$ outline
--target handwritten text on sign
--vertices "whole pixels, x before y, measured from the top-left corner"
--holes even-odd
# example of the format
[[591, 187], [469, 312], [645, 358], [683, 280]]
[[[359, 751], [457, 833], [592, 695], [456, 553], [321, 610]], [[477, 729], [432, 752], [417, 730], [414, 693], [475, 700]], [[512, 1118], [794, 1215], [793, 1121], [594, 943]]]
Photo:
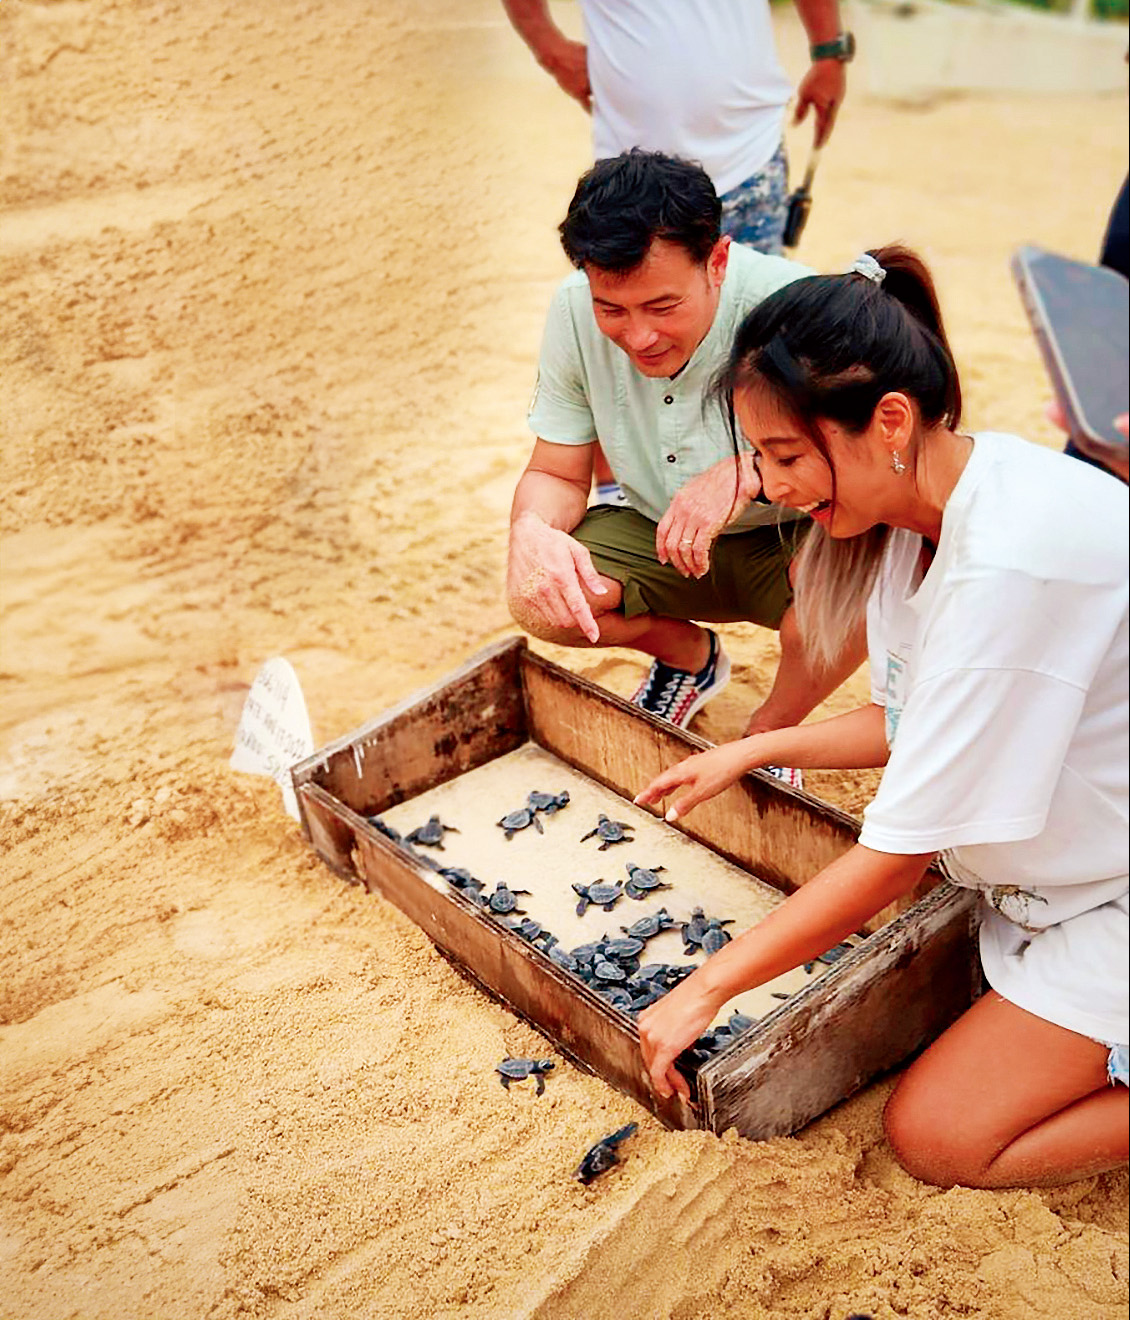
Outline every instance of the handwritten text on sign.
[[299, 814], [290, 776], [290, 768], [313, 752], [313, 742], [306, 705], [295, 671], [286, 658], [276, 657], [264, 663], [257, 674], [243, 708], [230, 765], [234, 770], [267, 775], [275, 779], [282, 791], [285, 809], [297, 820]]

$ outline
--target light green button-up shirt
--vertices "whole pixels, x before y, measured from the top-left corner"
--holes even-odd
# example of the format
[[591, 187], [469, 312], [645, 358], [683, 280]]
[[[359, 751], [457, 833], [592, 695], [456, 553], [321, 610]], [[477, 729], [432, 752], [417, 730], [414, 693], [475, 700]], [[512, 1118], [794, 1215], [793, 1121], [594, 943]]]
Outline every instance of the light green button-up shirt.
[[[677, 491], [692, 478], [733, 453], [733, 445], [719, 404], [704, 399], [711, 380], [727, 358], [739, 324], [749, 310], [775, 290], [814, 271], [804, 265], [732, 244], [715, 318], [708, 333], [677, 378], [650, 378], [637, 371], [627, 355], [597, 327], [587, 278], [582, 271], [568, 276], [560, 285], [551, 304], [542, 345], [537, 385], [527, 418], [537, 437], [554, 444], [580, 445], [599, 440], [613, 472], [631, 505], [650, 519], [659, 522]], [[752, 503], [727, 531], [739, 531], [795, 515], [776, 506]]]

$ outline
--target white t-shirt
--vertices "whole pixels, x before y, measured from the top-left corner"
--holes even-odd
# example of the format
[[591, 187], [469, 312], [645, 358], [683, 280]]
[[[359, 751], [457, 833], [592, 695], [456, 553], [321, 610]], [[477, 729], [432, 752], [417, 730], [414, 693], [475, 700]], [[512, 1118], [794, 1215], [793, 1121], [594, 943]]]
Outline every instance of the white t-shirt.
[[768, 0], [582, 0], [593, 101], [594, 159], [612, 157], [635, 146], [672, 153], [701, 163], [722, 195], [765, 167], [781, 142], [784, 113], [792, 88], [777, 59]]
[[900, 854], [938, 851], [953, 882], [982, 889], [988, 908], [980, 933], [987, 979], [1003, 996], [1046, 1019], [1100, 1040], [1123, 1044], [1128, 1038], [1127, 846], [1130, 750], [1128, 743], [1128, 504], [1126, 487], [1104, 472], [1012, 436], [982, 432], [944, 511], [940, 541], [928, 572], [921, 576], [922, 537], [894, 531], [869, 605], [868, 630], [873, 700], [885, 707], [891, 755], [876, 797], [866, 810], [859, 842], [878, 851]]

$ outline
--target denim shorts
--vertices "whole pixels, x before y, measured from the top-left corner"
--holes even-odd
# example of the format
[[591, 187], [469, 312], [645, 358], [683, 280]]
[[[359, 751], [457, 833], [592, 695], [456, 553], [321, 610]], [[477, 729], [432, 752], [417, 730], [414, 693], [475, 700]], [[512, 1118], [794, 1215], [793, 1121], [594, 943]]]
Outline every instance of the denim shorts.
[[1130, 1085], [1130, 1069], [1128, 1069], [1128, 1045], [1122, 1044], [1110, 1047], [1107, 1064], [1107, 1072], [1108, 1080], [1111, 1085], [1120, 1084], [1124, 1086]]
[[788, 210], [788, 165], [783, 143], [762, 170], [746, 179], [721, 197], [722, 206], [721, 229], [735, 241], [769, 255], [780, 255]]

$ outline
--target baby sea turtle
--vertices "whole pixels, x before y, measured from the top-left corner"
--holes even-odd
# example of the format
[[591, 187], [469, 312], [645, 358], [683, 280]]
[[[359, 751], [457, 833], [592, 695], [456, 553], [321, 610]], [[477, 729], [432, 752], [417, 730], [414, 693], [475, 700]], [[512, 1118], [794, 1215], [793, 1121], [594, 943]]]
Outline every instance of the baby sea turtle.
[[818, 961], [827, 965], [833, 964], [845, 955], [851, 951], [853, 947], [850, 943], [843, 942], [834, 946], [825, 952], [818, 955]]
[[625, 887], [625, 891], [631, 899], [642, 900], [648, 892], [663, 888], [671, 888], [672, 886], [660, 880], [657, 873], [666, 869], [661, 865], [649, 869], [636, 866], [632, 863], [626, 863], [626, 869], [629, 877]]
[[602, 982], [621, 983], [627, 981], [627, 974], [624, 969], [615, 963], [603, 958], [597, 958], [593, 965], [593, 973], [596, 979]]
[[619, 1162], [616, 1147], [637, 1130], [637, 1124], [632, 1122], [615, 1132], [601, 1138], [586, 1152], [575, 1174], [576, 1178], [586, 1185]]
[[415, 828], [405, 836], [405, 843], [416, 844], [444, 849], [442, 840], [446, 831], [459, 832], [458, 828], [443, 824], [438, 815], [432, 815], [424, 825]]
[[644, 944], [641, 939], [628, 936], [623, 938], [606, 941], [604, 945], [604, 956], [608, 959], [622, 963], [627, 960], [635, 959], [644, 949]]
[[726, 1026], [731, 1035], [736, 1037], [756, 1025], [756, 1019], [735, 1010], [731, 1014]]
[[704, 953], [709, 956], [717, 952], [732, 940], [732, 936], [722, 928], [722, 922], [715, 918], [709, 921], [707, 929], [703, 935], [702, 946]]
[[437, 873], [447, 880], [454, 888], [475, 894], [483, 889], [484, 883], [464, 868], [454, 867], [440, 867]]
[[545, 1088], [544, 1075], [555, 1067], [555, 1060], [538, 1060], [507, 1057], [496, 1066], [503, 1087], [509, 1090], [510, 1082], [524, 1080], [532, 1075], [536, 1077], [536, 1095], [543, 1095]]
[[524, 911], [517, 906], [517, 895], [527, 895], [531, 892], [519, 889], [510, 889], [505, 882], [499, 881], [493, 893], [489, 895], [481, 895], [480, 899], [491, 912], [500, 915], [514, 913], [518, 915], [524, 915]]
[[587, 886], [574, 882], [571, 887], [579, 896], [576, 912], [578, 916], [582, 916], [590, 905], [601, 906], [606, 911], [611, 911], [624, 892], [622, 883], [609, 884], [603, 881], [599, 881]]
[[564, 970], [575, 975], [579, 975], [581, 965], [575, 957], [561, 948], [546, 944], [546, 949], [551, 960]]
[[535, 810], [527, 806], [512, 811], [503, 816], [496, 824], [505, 831], [505, 840], [509, 841], [515, 833], [528, 827], [532, 824], [539, 834], [543, 834], [544, 830]]
[[602, 949], [602, 942], [594, 942], [578, 946], [570, 951], [572, 957], [580, 964], [591, 965]]
[[616, 843], [632, 841], [632, 836], [627, 832], [635, 827], [629, 823], [613, 821], [604, 814], [600, 812], [597, 825], [585, 835], [581, 837], [581, 841], [586, 841], [589, 837], [598, 836], [601, 840], [598, 850], [604, 850]]
[[631, 999], [630, 1012], [637, 1013], [656, 1002], [667, 993], [666, 986], [652, 982], [647, 984], [647, 988], [641, 990]]
[[391, 841], [398, 844], [402, 842], [403, 838], [399, 831], [387, 823], [378, 814], [366, 817], [367, 822], [373, 826], [378, 832]]
[[539, 923], [531, 918], [524, 916], [520, 922], [510, 924], [510, 928], [522, 938], [531, 943], [536, 943], [540, 941], [552, 940], [556, 942], [550, 932]]
[[569, 804], [570, 798], [568, 791], [555, 794], [536, 791], [530, 791], [527, 800], [528, 807], [535, 811], [541, 811], [548, 815], [552, 815]]
[[681, 929], [685, 955], [692, 955], [698, 947], [702, 947], [708, 931], [719, 929], [724, 925], [731, 924], [733, 919], [708, 918], [701, 907], [694, 907], [690, 921], [682, 924]]
[[675, 925], [674, 918], [669, 915], [664, 907], [655, 913], [639, 919], [630, 926], [619, 927], [628, 937], [641, 940], [646, 940]]
[[623, 1012], [630, 1012], [633, 1004], [632, 996], [621, 986], [601, 983], [597, 992], [615, 1008]]

